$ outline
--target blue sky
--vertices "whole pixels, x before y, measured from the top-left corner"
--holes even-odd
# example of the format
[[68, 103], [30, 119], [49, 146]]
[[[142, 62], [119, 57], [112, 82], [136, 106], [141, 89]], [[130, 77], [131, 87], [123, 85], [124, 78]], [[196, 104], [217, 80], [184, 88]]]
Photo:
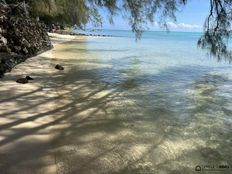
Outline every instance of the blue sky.
[[[189, 0], [186, 6], [181, 9], [180, 10], [180, 11], [176, 13], [177, 21], [175, 24], [173, 21], [168, 21], [169, 29], [172, 31], [202, 31], [202, 27], [207, 16], [209, 12], [209, 0]], [[107, 14], [106, 12], [102, 10], [101, 13], [105, 18], [103, 20], [103, 27], [101, 28], [108, 29], [118, 29], [129, 30], [130, 26], [128, 25], [128, 21], [124, 19], [119, 15], [115, 17], [114, 18], [114, 23], [113, 25], [108, 22], [107, 18]], [[158, 26], [157, 22], [152, 25], [148, 26], [150, 30], [163, 30]]]

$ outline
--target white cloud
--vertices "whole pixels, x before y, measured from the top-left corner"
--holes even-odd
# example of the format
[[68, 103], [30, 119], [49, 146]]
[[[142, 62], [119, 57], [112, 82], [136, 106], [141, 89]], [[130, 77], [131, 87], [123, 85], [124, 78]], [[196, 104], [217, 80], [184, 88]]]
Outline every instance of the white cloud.
[[189, 30], [194, 29], [202, 29], [202, 26], [194, 24], [179, 23], [169, 22], [167, 22], [168, 27], [171, 29], [185, 29]]
[[[181, 23], [167, 22], [167, 25], [170, 30], [179, 31], [177, 30], [184, 31], [200, 31], [202, 30], [202, 26], [194, 24]], [[153, 25], [153, 29], [160, 29], [160, 27], [158, 23], [156, 22], [154, 22]]]

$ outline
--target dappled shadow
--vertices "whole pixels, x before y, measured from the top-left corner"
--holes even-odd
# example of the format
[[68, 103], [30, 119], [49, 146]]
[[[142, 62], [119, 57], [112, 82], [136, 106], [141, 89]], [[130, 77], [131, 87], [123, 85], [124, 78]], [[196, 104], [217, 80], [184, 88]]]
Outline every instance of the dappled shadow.
[[[19, 85], [14, 83], [14, 73], [8, 75], [1, 81], [9, 86], [2, 85], [0, 90], [9, 96], [1, 96], [0, 103], [0, 116], [1, 120], [0, 129], [0, 170], [6, 173], [55, 173], [49, 171], [54, 169], [58, 174], [71, 173], [78, 173], [82, 174], [97, 173], [118, 174], [171, 173], [195, 173], [194, 169], [196, 165], [202, 165], [211, 163], [218, 164], [231, 164], [231, 121], [231, 103], [231, 95], [225, 95], [231, 92], [231, 80], [226, 78], [223, 74], [213, 75], [208, 67], [179, 67], [169, 68], [154, 74], [142, 74], [138, 67], [131, 68], [125, 65], [124, 70], [115, 68], [90, 66], [81, 67], [81, 61], [70, 56], [70, 59], [58, 59], [53, 61], [51, 65], [43, 67], [34, 74], [36, 80], [27, 85]], [[61, 61], [66, 70], [50, 72], [45, 69], [52, 68], [55, 61]]]
[[[214, 164], [230, 163], [228, 153], [231, 149], [230, 144], [230, 131], [229, 124], [225, 122], [219, 122], [225, 115], [220, 115], [213, 120], [218, 124], [213, 124], [206, 121], [211, 119], [207, 114], [204, 109], [214, 108], [213, 106], [204, 105], [200, 106], [195, 106], [196, 100], [203, 100], [196, 103], [208, 103], [203, 99], [195, 96], [191, 93], [196, 91], [194, 79], [197, 83], [202, 80], [204, 85], [208, 86], [207, 81], [211, 79], [213, 84], [219, 87], [232, 82], [220, 75], [217, 76], [211, 75], [209, 69], [203, 67], [202, 71], [194, 72], [195, 67], [181, 68], [182, 67], [166, 70], [158, 74], [152, 75], [135, 76], [134, 79], [138, 83], [133, 88], [123, 84], [130, 83], [131, 79], [125, 79], [119, 83], [109, 83], [100, 91], [93, 95], [99, 95], [103, 92], [102, 97], [96, 96], [89, 101], [85, 98], [84, 105], [88, 102], [92, 106], [83, 113], [80, 113], [77, 108], [82, 105], [77, 105], [66, 113], [68, 115], [74, 115], [65, 120], [68, 126], [62, 133], [58, 133], [54, 141], [54, 146], [57, 151], [56, 156], [59, 173], [74, 173], [78, 171], [82, 173], [140, 173], [160, 171], [172, 173], [195, 173], [194, 169], [196, 165], [201, 164], [216, 163]], [[85, 80], [94, 80], [94, 86], [88, 85], [88, 89], [92, 91], [105, 83], [101, 75], [102, 71], [111, 76], [113, 69], [103, 68], [105, 70], [83, 70], [68, 73], [78, 74], [78, 81]], [[209, 93], [207, 97], [213, 97], [218, 100], [215, 105], [223, 104], [222, 105], [230, 104], [226, 97]], [[217, 143], [208, 138], [214, 136], [211, 131], [218, 126], [223, 129], [216, 131], [219, 135], [222, 130], [224, 135], [220, 138], [215, 136]], [[80, 95], [81, 91], [77, 92], [74, 90], [71, 96]], [[79, 118], [84, 116], [84, 120], [80, 125]], [[199, 113], [202, 117], [202, 120], [197, 120]], [[200, 74], [204, 72], [204, 77]], [[69, 83], [65, 83], [67, 88]], [[73, 97], [78, 101], [77, 97]], [[57, 132], [61, 132], [58, 128]], [[206, 152], [210, 152], [209, 156]], [[186, 91], [182, 89], [189, 89]], [[74, 88], [70, 87], [69, 90]]]

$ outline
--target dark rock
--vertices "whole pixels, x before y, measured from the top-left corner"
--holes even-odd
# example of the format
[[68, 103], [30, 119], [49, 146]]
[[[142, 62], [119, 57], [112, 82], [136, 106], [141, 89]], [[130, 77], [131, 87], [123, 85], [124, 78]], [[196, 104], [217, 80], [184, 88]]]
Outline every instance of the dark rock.
[[26, 78], [19, 78], [19, 79], [15, 81], [18, 83], [19, 83], [23, 84], [28, 83], [28, 79]]
[[24, 49], [23, 47], [23, 52], [26, 54], [30, 53], [29, 52], [26, 47]]
[[8, 72], [16, 65], [24, 61], [28, 58], [36, 55], [44, 51], [52, 48], [52, 45], [48, 36], [45, 25], [33, 19], [28, 17], [22, 10], [21, 4], [16, 5], [14, 4], [1, 3], [0, 0], [0, 77], [2, 77], [4, 72]]
[[0, 35], [0, 43], [3, 45], [7, 45], [7, 39]]
[[26, 79], [29, 80], [34, 80], [32, 77], [28, 76], [26, 76]]
[[64, 70], [64, 67], [58, 64], [55, 66], [55, 69], [62, 70]]

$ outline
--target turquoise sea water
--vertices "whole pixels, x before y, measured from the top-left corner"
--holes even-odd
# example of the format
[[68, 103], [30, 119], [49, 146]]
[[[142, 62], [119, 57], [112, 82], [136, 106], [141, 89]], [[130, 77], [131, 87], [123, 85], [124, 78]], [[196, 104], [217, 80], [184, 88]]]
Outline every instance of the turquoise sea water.
[[138, 80], [142, 80], [140, 85], [142, 86], [147, 83], [150, 85], [154, 83], [154, 80], [160, 80], [168, 82], [168, 79], [178, 84], [178, 81], [184, 85], [185, 84], [190, 83], [205, 75], [221, 75], [226, 78], [232, 79], [231, 72], [232, 65], [227, 60], [218, 61], [215, 57], [208, 55], [206, 50], [203, 50], [197, 47], [197, 41], [201, 35], [201, 33], [182, 32], [145, 32], [140, 40], [136, 42], [135, 40], [134, 33], [129, 31], [111, 30], [104, 30], [102, 31], [95, 32], [95, 34], [109, 34], [117, 37], [101, 37], [91, 38], [87, 40], [86, 48], [89, 54], [93, 54], [98, 57], [99, 63], [103, 65], [105, 64], [111, 66], [110, 70], [110, 74], [102, 74], [102, 80], [111, 84], [118, 84], [116, 83], [129, 78], [134, 78]]
[[[218, 62], [214, 57], [210, 57], [206, 52], [197, 47], [197, 41], [202, 33], [164, 32], [144, 32], [142, 39], [136, 42], [133, 33], [126, 31], [114, 31], [98, 32], [98, 34], [109, 34], [116, 37], [91, 37], [81, 41], [73, 41], [62, 44], [54, 50], [54, 55], [58, 55], [65, 51], [67, 59], [64, 60], [65, 66], [69, 67], [64, 79], [67, 90], [71, 91], [72, 96], [70, 100], [79, 102], [80, 96], [89, 93], [85, 99], [80, 101], [88, 109], [98, 109], [89, 115], [86, 122], [75, 124], [75, 119], [70, 118], [70, 124], [74, 126], [76, 130], [63, 137], [67, 145], [79, 144], [77, 149], [72, 156], [66, 156], [58, 155], [57, 160], [62, 162], [71, 171], [81, 171], [81, 173], [92, 173], [153, 174], [179, 174], [196, 173], [195, 168], [199, 164], [203, 169], [205, 165], [228, 165], [232, 166], [232, 65], [225, 61]], [[231, 173], [232, 170], [223, 170], [216, 173]], [[74, 106], [72, 113], [79, 114]], [[81, 84], [81, 90], [75, 88]], [[76, 159], [81, 164], [75, 165]], [[213, 173], [205, 170], [204, 173]]]

